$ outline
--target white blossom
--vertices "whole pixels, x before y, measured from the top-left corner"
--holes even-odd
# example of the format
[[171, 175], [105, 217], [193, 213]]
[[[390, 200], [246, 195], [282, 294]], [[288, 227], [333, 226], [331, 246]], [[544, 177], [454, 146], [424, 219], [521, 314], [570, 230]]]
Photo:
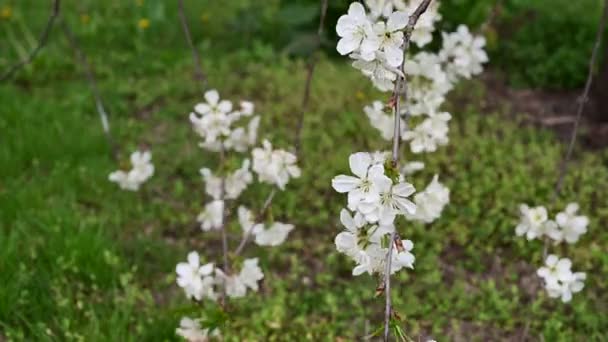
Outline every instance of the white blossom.
[[391, 275], [397, 272], [403, 268], [407, 268], [414, 269], [415, 256], [411, 252], [415, 246], [411, 240], [400, 240], [401, 246], [395, 246], [396, 250], [393, 252], [391, 262]]
[[546, 234], [547, 230], [551, 230], [551, 227], [555, 222], [548, 220], [548, 216], [546, 208], [542, 206], [531, 208], [524, 204], [520, 205], [520, 222], [516, 228], [516, 235], [521, 236], [526, 235], [527, 240], [532, 240], [536, 238], [539, 238]]
[[[385, 105], [380, 101], [375, 101], [370, 105], [364, 107], [364, 111], [368, 117], [371, 125], [380, 131], [382, 138], [388, 141], [392, 140], [394, 132], [394, 116], [392, 113], [388, 113], [384, 111]], [[400, 126], [401, 128], [401, 135], [406, 131], [406, 124], [404, 120], [400, 118], [401, 122]]]
[[425, 223], [430, 223], [439, 218], [445, 206], [450, 202], [450, 190], [438, 181], [438, 175], [434, 175], [433, 179], [425, 189], [414, 196], [414, 200], [417, 209], [414, 215], [407, 215], [406, 217], [411, 220], [418, 221]]
[[151, 162], [151, 154], [148, 150], [144, 152], [136, 151], [131, 154], [130, 159], [133, 168], [127, 172], [120, 170], [112, 172], [109, 176], [109, 180], [118, 184], [121, 189], [132, 191], [138, 191], [141, 185], [149, 179], [154, 173], [154, 166]]
[[[435, 29], [435, 23], [441, 20], [441, 16], [438, 12], [437, 2], [432, 2], [424, 13], [420, 16], [412, 33], [411, 40], [414, 43], [419, 47], [423, 47], [432, 41], [432, 35]], [[419, 5], [421, 1], [410, 1], [408, 8], [404, 11], [408, 13], [413, 13]]]
[[473, 36], [465, 25], [459, 25], [456, 32], [450, 33], [442, 33], [443, 37], [443, 46], [439, 54], [442, 61], [446, 66], [447, 72], [451, 79], [456, 79], [460, 77], [469, 78], [473, 75], [479, 74], [483, 69], [483, 64], [488, 62], [488, 56], [484, 49], [486, 43], [485, 38]]
[[225, 141], [225, 145], [226, 149], [233, 149], [238, 152], [244, 152], [248, 150], [248, 148], [256, 144], [257, 138], [257, 131], [259, 126], [260, 118], [259, 116], [254, 116], [249, 122], [246, 129], [243, 127], [239, 127], [231, 131], [230, 134]]
[[216, 230], [221, 228], [223, 221], [224, 201], [220, 200], [214, 200], [206, 205], [204, 210], [198, 215], [197, 220], [200, 224], [202, 231]]
[[379, 42], [373, 31], [372, 23], [367, 17], [363, 5], [357, 2], [353, 2], [350, 6], [347, 14], [343, 15], [338, 19], [336, 31], [340, 39], [337, 46], [337, 51], [342, 55], [346, 55], [354, 52], [358, 52], [362, 59], [369, 61], [375, 59], [375, 53], [379, 46]]
[[377, 36], [379, 41], [379, 49], [383, 51], [389, 66], [396, 67], [400, 67], [403, 61], [404, 55], [402, 48], [404, 35], [401, 30], [406, 26], [408, 19], [407, 13], [403, 12], [393, 12], [389, 17], [386, 23], [382, 21], [376, 23], [373, 28], [374, 32]]
[[210, 329], [206, 329], [201, 328], [200, 322], [196, 320], [189, 317], [183, 317], [180, 321], [180, 326], [176, 330], [176, 334], [184, 339], [189, 342], [208, 342], [212, 338], [217, 338], [221, 335], [217, 328], [212, 331]]
[[557, 224], [547, 231], [547, 235], [557, 242], [565, 241], [571, 244], [577, 242], [582, 234], [586, 234], [589, 220], [586, 216], [578, 215], [577, 214], [579, 207], [577, 203], [570, 203], [563, 212], [557, 213], [555, 223]]
[[340, 221], [347, 230], [338, 234], [335, 239], [336, 248], [340, 252], [345, 254], [350, 257], [355, 261], [356, 265], [353, 271], [353, 275], [357, 276], [366, 273], [371, 274], [381, 272], [386, 255], [387, 249], [380, 246], [382, 236], [392, 233], [395, 227], [391, 225], [381, 226], [368, 224], [360, 213], [356, 213], [354, 217], [344, 208], [340, 214]]
[[569, 302], [572, 298], [572, 294], [579, 292], [583, 289], [586, 277], [585, 273], [579, 272], [573, 273], [571, 269], [572, 264], [569, 258], [560, 258], [555, 255], [549, 255], [546, 259], [545, 264], [546, 265], [538, 269], [537, 274], [544, 280], [545, 288], [550, 298], [560, 298], [564, 302]]
[[401, 173], [406, 176], [414, 174], [416, 172], [424, 169], [425, 165], [423, 162], [417, 161], [411, 161], [413, 162], [408, 162], [404, 163], [401, 169]]
[[372, 159], [369, 153], [362, 152], [352, 154], [349, 158], [350, 169], [355, 176], [339, 175], [332, 179], [332, 186], [338, 193], [348, 193], [348, 208], [354, 211], [358, 210], [364, 213], [372, 211], [380, 200], [380, 195], [377, 186], [377, 179], [386, 178], [384, 174], [384, 167], [381, 165], [372, 165]]
[[187, 263], [179, 263], [176, 267], [176, 272], [178, 276], [177, 280], [177, 284], [184, 289], [187, 297], [199, 300], [203, 298], [209, 298], [214, 300], [216, 297], [214, 290], [214, 279], [212, 275], [214, 268], [213, 262], [201, 266], [199, 254], [196, 252], [190, 252], [187, 257]]
[[240, 298], [245, 296], [248, 288], [256, 292], [260, 289], [258, 283], [264, 276], [258, 265], [258, 261], [257, 257], [252, 259], [246, 259], [241, 270], [238, 274], [228, 275], [219, 269], [216, 269], [217, 282], [221, 284], [225, 287], [226, 295], [232, 298]]
[[391, 66], [388, 62], [384, 53], [380, 51], [376, 51], [374, 59], [370, 61], [363, 59], [361, 55], [355, 54], [351, 54], [351, 58], [356, 59], [352, 64], [353, 67], [360, 70], [363, 74], [369, 78], [377, 89], [384, 92], [393, 90], [394, 86], [394, 82], [397, 78], [398, 75], [404, 75], [396, 68]]
[[282, 150], [273, 150], [271, 143], [265, 139], [263, 142], [263, 148], [256, 148], [252, 151], [253, 163], [252, 171], [256, 172], [260, 181], [276, 185], [283, 191], [290, 178], [297, 178], [301, 176], [301, 171], [296, 163], [297, 159], [295, 155], [289, 152]]
[[280, 245], [285, 242], [289, 233], [294, 229], [294, 225], [279, 222], [275, 222], [266, 230], [263, 224], [259, 224], [254, 227], [253, 233], [255, 236], [255, 244], [262, 246], [276, 246]]

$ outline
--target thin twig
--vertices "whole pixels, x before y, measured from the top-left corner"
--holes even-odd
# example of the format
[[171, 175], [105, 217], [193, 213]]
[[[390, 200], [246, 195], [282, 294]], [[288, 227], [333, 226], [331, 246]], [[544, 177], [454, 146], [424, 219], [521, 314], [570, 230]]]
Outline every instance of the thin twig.
[[566, 155], [561, 165], [558, 179], [553, 196], [552, 202], [555, 202], [561, 190], [565, 176], [568, 170], [568, 165], [571, 158], [576, 141], [578, 130], [586, 102], [587, 103], [593, 77], [594, 70], [603, 34], [605, 30], [608, 16], [608, 0], [604, 1], [603, 13], [598, 26], [595, 42], [590, 59], [588, 74], [583, 94], [579, 100], [576, 118], [573, 129], [571, 133], [570, 140]]
[[[221, 180], [220, 193], [219, 200], [221, 200], [223, 205], [222, 212], [222, 218], [220, 227], [222, 243], [223, 271], [227, 274], [231, 273], [230, 272], [230, 267], [228, 257], [228, 247], [226, 227], [225, 223], [227, 216], [227, 207], [225, 199], [225, 183], [226, 177], [222, 176]], [[221, 171], [224, 168], [226, 151], [223, 141], [220, 144], [220, 158], [219, 167]], [[226, 286], [222, 287], [221, 300], [221, 305], [225, 307], [226, 299]]]
[[38, 45], [31, 52], [28, 57], [18, 62], [7, 70], [0, 78], [0, 82], [1, 82], [9, 78], [16, 72], [20, 69], [31, 63], [40, 51], [46, 44], [50, 36], [51, 31], [54, 24], [60, 12], [60, 0], [54, 0], [53, 3], [52, 11], [49, 17], [46, 25], [38, 40]]
[[269, 195], [266, 199], [258, 215], [255, 219], [253, 223], [248, 229], [244, 235], [240, 243], [235, 251], [234, 255], [237, 256], [242, 252], [250, 238], [253, 232], [253, 229], [256, 223], [261, 221], [266, 211], [269, 207], [276, 193], [276, 188], [273, 188]]
[[94, 97], [97, 111], [99, 115], [104, 133], [111, 151], [111, 156], [116, 160], [118, 157], [118, 150], [111, 134], [107, 111], [104, 106], [102, 97], [97, 85], [95, 75], [85, 53], [81, 48], [76, 37], [69, 27], [65, 20], [61, 20], [60, 24], [72, 49], [73, 49], [77, 59], [83, 69], [91, 91]]
[[317, 34], [315, 51], [312, 54], [307, 66], [307, 74], [304, 92], [301, 109], [297, 120], [295, 142], [294, 144], [295, 148], [295, 154], [299, 156], [301, 148], [301, 135], [303, 127], [303, 123], [305, 114], [307, 112], [310, 98], [310, 93], [314, 71], [317, 63], [317, 57], [316, 55], [321, 45], [325, 19], [328, 5], [328, 0], [322, 0], [321, 7], [321, 11], [319, 25]]
[[403, 61], [400, 67], [400, 70], [403, 76], [398, 76], [395, 85], [393, 93], [392, 101], [394, 101], [394, 116], [395, 114], [394, 127], [393, 143], [392, 160], [395, 167], [397, 167], [399, 157], [400, 129], [400, 100], [402, 96], [405, 98], [407, 89], [407, 81], [404, 73], [406, 57], [409, 47], [412, 33], [419, 18], [428, 8], [432, 0], [423, 0], [417, 8], [408, 19], [408, 23], [404, 29], [403, 48]]
[[183, 31], [187, 42], [191, 50], [194, 63], [194, 78], [200, 82], [203, 94], [207, 89], [207, 77], [203, 71], [200, 55], [193, 42], [190, 31], [187, 18], [185, 14], [183, 0], [178, 0], [178, 10]]
[[[419, 18], [428, 8], [432, 0], [423, 0], [418, 7], [409, 18], [406, 26], [404, 30], [403, 51], [403, 60], [400, 69], [402, 75], [398, 76], [396, 81], [392, 99], [394, 102], [394, 133], [393, 140], [392, 163], [394, 168], [398, 167], [399, 154], [400, 132], [401, 131], [400, 124], [401, 119], [400, 114], [401, 110], [400, 105], [402, 96], [406, 102], [407, 90], [407, 82], [404, 71], [406, 59], [412, 33]], [[390, 276], [393, 244], [395, 244], [396, 230], [391, 235], [391, 239], [386, 258], [386, 268], [384, 276], [385, 292], [386, 299], [384, 333], [384, 341], [387, 342], [389, 339], [391, 310]]]
[[389, 341], [390, 322], [392, 307], [391, 309], [390, 282], [390, 276], [392, 257], [393, 246], [395, 243], [396, 233], [396, 229], [391, 233], [390, 240], [386, 259], [385, 272], [385, 279], [384, 284], [386, 297], [385, 306], [385, 314], [384, 337], [384, 341]]
[[[574, 122], [574, 126], [572, 130], [568, 147], [566, 154], [560, 166], [558, 177], [552, 197], [551, 204], [553, 206], [559, 197], [572, 155], [577, 137], [580, 123], [584, 110], [585, 105], [588, 101], [588, 98], [592, 83], [594, 70], [602, 39], [603, 34], [606, 28], [606, 23], [608, 19], [608, 0], [604, 0], [603, 13], [599, 23], [593, 48], [589, 63], [588, 75], [582, 96], [578, 100], [578, 105], [576, 117]], [[549, 239], [545, 237], [543, 247], [543, 260], [547, 258], [549, 243]]]

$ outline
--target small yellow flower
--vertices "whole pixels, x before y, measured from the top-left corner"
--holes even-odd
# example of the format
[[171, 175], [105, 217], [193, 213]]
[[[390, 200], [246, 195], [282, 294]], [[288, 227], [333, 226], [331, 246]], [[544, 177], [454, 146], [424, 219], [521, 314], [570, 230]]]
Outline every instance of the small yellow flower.
[[5, 6], [0, 9], [0, 19], [5, 19], [7, 20], [11, 18], [12, 16], [12, 8], [9, 6]]
[[361, 91], [360, 90], [356, 92], [356, 98], [359, 100], [364, 100], [366, 98], [365, 94]]
[[208, 23], [210, 18], [210, 15], [207, 13], [202, 13], [201, 17], [201, 21], [204, 23]]
[[149, 28], [150, 24], [150, 23], [149, 19], [145, 18], [143, 18], [138, 21], [138, 27], [143, 30]]
[[86, 25], [87, 24], [90, 22], [90, 16], [87, 14], [82, 14], [81, 13], [80, 18], [81, 23]]

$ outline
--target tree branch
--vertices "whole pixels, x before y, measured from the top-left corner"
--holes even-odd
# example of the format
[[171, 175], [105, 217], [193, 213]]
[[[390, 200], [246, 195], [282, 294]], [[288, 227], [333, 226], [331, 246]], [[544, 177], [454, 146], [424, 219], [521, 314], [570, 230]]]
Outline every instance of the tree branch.
[[571, 133], [570, 140], [566, 155], [561, 165], [558, 180], [555, 186], [552, 202], [555, 202], [561, 190], [565, 176], [568, 170], [568, 165], [571, 158], [576, 141], [578, 130], [585, 105], [587, 102], [593, 78], [594, 70], [603, 34], [606, 28], [606, 23], [608, 16], [608, 0], [605, 0], [604, 3], [602, 16], [598, 25], [595, 42], [590, 59], [587, 79], [583, 93], [579, 101], [576, 118], [573, 129]]
[[385, 273], [384, 288], [386, 296], [385, 305], [385, 313], [384, 336], [384, 341], [389, 341], [390, 321], [392, 308], [391, 307], [391, 301], [390, 290], [391, 292], [390, 283], [390, 275], [392, 259], [393, 246], [395, 242], [397, 232], [396, 229], [391, 233], [390, 240], [385, 264]]
[[274, 197], [276, 193], [276, 188], [273, 188], [269, 195], [265, 201], [258, 215], [255, 219], [253, 224], [249, 228], [243, 237], [239, 245], [235, 251], [235, 256], [240, 255], [250, 238], [252, 234], [253, 228], [257, 222], [259, 222], [262, 220], [265, 213], [270, 206]]
[[62, 28], [70, 45], [74, 51], [76, 58], [84, 72], [95, 101], [97, 111], [99, 115], [104, 133], [110, 148], [111, 156], [116, 160], [118, 157], [118, 150], [111, 135], [107, 111], [105, 109], [101, 95], [97, 85], [96, 79], [90, 63], [89, 63], [86, 55], [80, 46], [76, 37], [69, 27], [65, 20], [61, 20], [60, 25]]
[[46, 25], [38, 40], [38, 45], [31, 52], [28, 57], [18, 62], [3, 73], [0, 77], [0, 83], [6, 80], [9, 78], [16, 72], [20, 69], [31, 63], [40, 51], [46, 44], [50, 36], [51, 31], [54, 24], [60, 12], [60, 0], [53, 0], [53, 4], [52, 11], [49, 17]]
[[[428, 8], [432, 0], [423, 0], [409, 18], [406, 26], [404, 30], [403, 51], [403, 61], [400, 67], [402, 76], [399, 75], [395, 83], [392, 99], [394, 107], [394, 131], [393, 142], [392, 161], [393, 167], [398, 168], [400, 135], [401, 130], [400, 125], [401, 97], [407, 100], [407, 82], [404, 71], [406, 59], [412, 33], [419, 18]], [[391, 239], [386, 258], [386, 268], [384, 276], [386, 303], [385, 311], [384, 340], [385, 342], [389, 341], [391, 310], [390, 275], [392, 256], [392, 251], [397, 232], [396, 229], [391, 235]]]
[[409, 47], [412, 33], [419, 18], [428, 8], [432, 0], [423, 0], [417, 8], [408, 19], [408, 23], [404, 29], [403, 48], [403, 61], [400, 67], [400, 70], [403, 76], [398, 75], [394, 89], [392, 99], [394, 106], [394, 114], [395, 118], [394, 123], [394, 130], [393, 143], [392, 158], [393, 166], [397, 167], [399, 156], [400, 130], [401, 132], [400, 123], [400, 105], [401, 97], [407, 98], [407, 82], [404, 71], [406, 57]]
[[194, 78], [201, 83], [201, 89], [203, 93], [207, 90], [207, 77], [203, 71], [201, 59], [197, 49], [194, 45], [191, 35], [189, 27], [187, 18], [185, 14], [183, 0], [178, 0], [178, 11], [183, 31], [187, 42], [191, 50], [194, 64]]
[[295, 143], [294, 143], [296, 155], [300, 155], [301, 145], [301, 133], [302, 133], [304, 117], [308, 107], [310, 96], [310, 92], [314, 71], [316, 66], [317, 58], [315, 55], [319, 49], [321, 44], [323, 31], [324, 31], [324, 23], [327, 11], [328, 4], [328, 0], [321, 0], [321, 12], [319, 25], [317, 34], [316, 47], [316, 51], [311, 56], [307, 68], [307, 74], [304, 92], [301, 109], [297, 121]]

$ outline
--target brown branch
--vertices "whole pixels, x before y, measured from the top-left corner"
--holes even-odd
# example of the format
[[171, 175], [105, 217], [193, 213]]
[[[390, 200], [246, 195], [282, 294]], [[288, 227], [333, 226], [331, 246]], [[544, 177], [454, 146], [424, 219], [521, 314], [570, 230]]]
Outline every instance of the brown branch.
[[590, 59], [588, 74], [583, 94], [579, 100], [576, 118], [573, 129], [571, 133], [570, 140], [566, 155], [561, 164], [558, 180], [555, 186], [552, 202], [555, 202], [561, 190], [565, 176], [568, 170], [568, 165], [571, 158], [576, 141], [578, 130], [586, 102], [587, 103], [593, 77], [594, 70], [603, 34], [605, 30], [608, 16], [608, 0], [605, 0], [604, 3], [602, 16], [598, 25], [595, 42]]
[[269, 195], [265, 201], [258, 215], [243, 237], [239, 245], [235, 251], [234, 255], [237, 256], [241, 254], [249, 240], [252, 234], [253, 229], [256, 223], [261, 221], [263, 219], [264, 215], [269, 207], [276, 193], [276, 188], [273, 188]]
[[[407, 92], [407, 81], [405, 77], [405, 63], [412, 33], [419, 18], [428, 8], [432, 0], [423, 0], [409, 18], [406, 26], [404, 30], [403, 47], [403, 60], [400, 67], [401, 75], [398, 75], [395, 85], [392, 98], [394, 109], [394, 131], [393, 142], [392, 161], [393, 167], [398, 168], [399, 153], [400, 133], [401, 130], [400, 125], [401, 118], [400, 115], [401, 96], [406, 100]], [[384, 330], [384, 341], [387, 342], [389, 339], [391, 310], [390, 275], [391, 266], [392, 250], [397, 234], [396, 229], [391, 235], [390, 243], [386, 258], [386, 268], [384, 276], [385, 292], [386, 300]]]
[[328, 4], [328, 0], [322, 0], [321, 7], [321, 12], [316, 42], [316, 47], [308, 63], [306, 80], [304, 92], [301, 109], [297, 120], [295, 142], [295, 154], [300, 156], [301, 144], [301, 135], [303, 127], [303, 123], [305, 114], [307, 112], [310, 98], [310, 93], [314, 71], [316, 66], [317, 58], [316, 54], [320, 48], [324, 29], [324, 25]]
[[183, 0], [178, 0], [178, 11], [183, 31], [187, 42], [191, 50], [194, 64], [194, 78], [201, 83], [201, 89], [203, 93], [207, 90], [207, 77], [203, 71], [200, 55], [193, 42], [190, 31], [187, 18], [185, 14]]
[[395, 242], [397, 235], [396, 229], [391, 233], [390, 240], [386, 259], [385, 272], [384, 288], [386, 296], [385, 307], [385, 314], [384, 337], [384, 341], [389, 341], [390, 322], [392, 307], [391, 309], [390, 282], [390, 275], [392, 259], [393, 246]]
[[31, 63], [41, 50], [46, 44], [50, 36], [51, 31], [54, 24], [60, 12], [60, 0], [53, 0], [53, 4], [52, 11], [49, 17], [46, 25], [38, 40], [38, 45], [31, 52], [28, 57], [18, 62], [3, 73], [0, 77], [0, 83], [6, 80], [9, 78], [16, 72], [20, 69]]
[[407, 82], [404, 71], [407, 51], [408, 53], [412, 33], [419, 18], [428, 8], [432, 0], [423, 0], [417, 8], [408, 19], [408, 23], [404, 29], [403, 48], [403, 61], [400, 67], [400, 71], [403, 76], [398, 75], [395, 85], [392, 97], [395, 112], [393, 144], [392, 158], [393, 166], [397, 167], [399, 156], [400, 130], [401, 132], [400, 123], [400, 105], [401, 97], [407, 98]]
[[114, 142], [113, 138], [111, 134], [109, 125], [108, 114], [104, 106], [103, 100], [96, 81], [95, 75], [85, 53], [81, 48], [79, 43], [76, 37], [69, 27], [65, 20], [61, 20], [60, 24], [70, 45], [74, 51], [76, 58], [84, 72], [95, 101], [96, 109], [99, 115], [104, 133], [106, 137], [110, 150], [112, 158], [117, 160], [118, 156], [118, 149]]

